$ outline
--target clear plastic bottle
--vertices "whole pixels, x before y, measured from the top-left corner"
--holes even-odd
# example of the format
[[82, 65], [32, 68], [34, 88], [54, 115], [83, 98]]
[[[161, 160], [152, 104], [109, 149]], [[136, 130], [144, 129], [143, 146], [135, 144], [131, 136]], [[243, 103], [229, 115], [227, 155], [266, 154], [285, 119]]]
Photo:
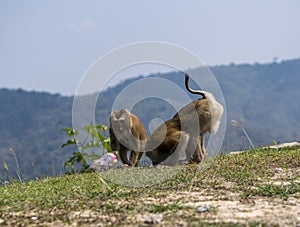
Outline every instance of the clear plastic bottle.
[[113, 167], [113, 166], [117, 164], [118, 160], [117, 156], [115, 154], [111, 153], [105, 153], [100, 159], [94, 160], [90, 167], [92, 170], [97, 172], [101, 171], [105, 171]]

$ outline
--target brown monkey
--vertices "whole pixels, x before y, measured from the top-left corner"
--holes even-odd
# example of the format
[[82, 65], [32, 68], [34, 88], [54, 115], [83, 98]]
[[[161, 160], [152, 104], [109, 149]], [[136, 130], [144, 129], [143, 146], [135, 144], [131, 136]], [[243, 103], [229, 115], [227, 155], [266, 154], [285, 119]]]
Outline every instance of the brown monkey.
[[[148, 157], [152, 160], [153, 165], [155, 165], [163, 162], [163, 164], [168, 165], [173, 165], [177, 164], [178, 160], [179, 160], [182, 153], [185, 152], [186, 147], [189, 140], [189, 135], [186, 133], [180, 130], [180, 123], [172, 118], [161, 125], [155, 130], [152, 132], [151, 136], [147, 142], [145, 150], [147, 152], [146, 155]], [[182, 144], [178, 147], [180, 139]]]
[[[190, 162], [196, 162], [198, 163], [202, 161], [205, 153], [204, 134], [208, 132], [210, 133], [214, 133], [218, 130], [223, 112], [224, 111], [222, 105], [217, 102], [211, 93], [202, 91], [196, 91], [190, 88], [188, 83], [189, 81], [189, 77], [186, 73], [185, 78], [185, 85], [187, 90], [192, 93], [202, 95], [203, 98], [197, 99], [183, 107], [180, 111], [173, 116], [173, 118], [167, 121], [157, 128], [152, 134], [146, 145], [147, 156], [151, 159], [154, 165], [160, 163], [168, 165], [176, 165], [184, 154]], [[163, 141], [158, 142], [159, 140]]]
[[[111, 113], [110, 118], [110, 123], [109, 132], [111, 141], [110, 142], [111, 148], [113, 152], [118, 151], [122, 162], [131, 166], [138, 166], [140, 160], [144, 150], [147, 136], [144, 126], [140, 120], [136, 115], [132, 114], [126, 109], [120, 110], [115, 110]], [[131, 151], [130, 155], [130, 159], [128, 161], [127, 152]]]

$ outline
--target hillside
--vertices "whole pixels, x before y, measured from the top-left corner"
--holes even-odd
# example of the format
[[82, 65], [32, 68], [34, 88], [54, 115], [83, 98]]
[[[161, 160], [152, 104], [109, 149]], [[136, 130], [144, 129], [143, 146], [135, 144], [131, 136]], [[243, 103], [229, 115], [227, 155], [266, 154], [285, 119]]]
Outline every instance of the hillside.
[[[199, 167], [195, 165], [186, 165], [176, 170], [175, 174], [167, 181], [160, 181], [159, 175], [170, 170], [169, 168], [137, 168], [112, 169], [107, 175], [94, 173], [66, 175], [60, 177], [46, 178], [26, 183], [15, 182], [11, 185], [0, 187], [0, 225], [11, 226], [127, 226], [148, 226], [153, 222], [157, 226], [252, 226], [300, 226], [300, 180], [299, 176], [300, 166], [300, 158], [299, 147], [277, 149], [260, 149], [249, 151], [236, 155], [218, 155], [205, 171], [199, 171]], [[147, 187], [128, 187], [122, 184], [106, 181], [119, 174], [124, 181], [144, 182], [149, 179], [149, 171], [154, 173], [152, 180], [157, 182]], [[202, 212], [197, 212], [198, 208], [202, 208]]]
[[[227, 128], [222, 150], [226, 151], [244, 149], [250, 146], [241, 129], [235, 128], [230, 125], [232, 119], [238, 120], [243, 119], [245, 128], [256, 146], [269, 144], [275, 142], [295, 141], [300, 139], [300, 107], [298, 97], [300, 97], [300, 59], [279, 62], [281, 63], [232, 65], [211, 67], [222, 89], [226, 104], [227, 118]], [[10, 146], [15, 149], [24, 178], [36, 176], [58, 174], [63, 171], [63, 163], [73, 150], [61, 149], [60, 145], [67, 140], [60, 128], [71, 127], [72, 97], [65, 97], [45, 93], [16, 90], [0, 89], [0, 150], [1, 166], [4, 160], [9, 166], [9, 175], [14, 175], [16, 166], [14, 158], [9, 151]], [[158, 100], [148, 99], [138, 104], [134, 111], [143, 121], [146, 126], [153, 117], [169, 118], [176, 112], [173, 108]], [[115, 98], [121, 90], [137, 79], [130, 79], [103, 92], [96, 108], [97, 123], [107, 124], [108, 117], [111, 110], [111, 106]], [[173, 72], [164, 74], [150, 75], [171, 80], [183, 88], [183, 74], [178, 72]], [[82, 98], [89, 106], [89, 95]], [[0, 174], [2, 180], [4, 176]]]
[[16, 152], [24, 178], [35, 175], [46, 175], [58, 174], [63, 168], [63, 161], [72, 153], [66, 154], [60, 150], [60, 146], [65, 140], [64, 134], [60, 129], [71, 124], [71, 118], [72, 98], [53, 95], [46, 93], [32, 92], [28, 92], [21, 90], [14, 90], [0, 89], [0, 147], [1, 167], [4, 160], [8, 165], [9, 168], [8, 175], [14, 175], [16, 167], [13, 156], [9, 153], [9, 148], [13, 148]]
[[[274, 142], [292, 141], [300, 139], [300, 103], [297, 97], [300, 97], [300, 92], [299, 88], [300, 82], [300, 59], [288, 61], [272, 64], [254, 65], [224, 66], [212, 68], [213, 71], [217, 78], [224, 93], [229, 122], [230, 119], [237, 119], [244, 118], [245, 126], [256, 146], [268, 144]], [[228, 139], [235, 137], [237, 140], [237, 130], [233, 131], [228, 126]]]

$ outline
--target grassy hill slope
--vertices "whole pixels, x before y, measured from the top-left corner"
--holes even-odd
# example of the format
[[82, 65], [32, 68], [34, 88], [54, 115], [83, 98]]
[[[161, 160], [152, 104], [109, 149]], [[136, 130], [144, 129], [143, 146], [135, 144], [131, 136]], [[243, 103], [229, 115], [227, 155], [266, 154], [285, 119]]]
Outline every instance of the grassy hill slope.
[[[56, 177], [48, 177], [35, 181], [24, 183], [15, 182], [11, 185], [0, 187], [0, 224], [12, 226], [23, 225], [64, 226], [68, 225], [105, 226], [129, 226], [144, 225], [148, 222], [157, 221], [159, 226], [184, 226], [188, 225], [203, 226], [296, 226], [300, 224], [300, 152], [299, 147], [277, 149], [262, 149], [249, 151], [236, 155], [218, 155], [205, 171], [200, 171], [198, 166], [190, 165], [184, 166], [170, 180], [146, 187], [127, 187], [108, 182], [101, 175], [94, 173]], [[147, 177], [142, 175], [144, 169], [136, 168], [129, 168], [131, 172], [135, 174], [137, 180]], [[198, 213], [196, 208], [209, 205], [208, 211]], [[121, 174], [129, 170], [127, 168], [114, 170], [116, 174]], [[161, 167], [156, 170], [163, 171], [168, 170]]]

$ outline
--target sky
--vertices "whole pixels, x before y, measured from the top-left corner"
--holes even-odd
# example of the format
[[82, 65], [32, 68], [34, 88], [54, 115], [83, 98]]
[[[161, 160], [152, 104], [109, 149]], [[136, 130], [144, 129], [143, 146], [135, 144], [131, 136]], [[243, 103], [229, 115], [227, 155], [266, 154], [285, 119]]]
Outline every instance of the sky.
[[[0, 0], [0, 88], [21, 88], [27, 90], [43, 91], [65, 95], [73, 95], [81, 79], [91, 65], [100, 57], [114, 49], [131, 43], [147, 41], [157, 41], [171, 43], [187, 49], [199, 57], [209, 66], [234, 63], [265, 63], [272, 62], [277, 57], [279, 61], [300, 57], [300, 0], [229, 0], [223, 1], [211, 0], [207, 1], [197, 0], [157, 0], [145, 1], [137, 0], [117, 1], [91, 0], [87, 1], [69, 0], [28, 0], [24, 1], [6, 0]], [[165, 72], [172, 69], [155, 65], [151, 65], [130, 70], [115, 79], [112, 84], [129, 77], [156, 72]]]

